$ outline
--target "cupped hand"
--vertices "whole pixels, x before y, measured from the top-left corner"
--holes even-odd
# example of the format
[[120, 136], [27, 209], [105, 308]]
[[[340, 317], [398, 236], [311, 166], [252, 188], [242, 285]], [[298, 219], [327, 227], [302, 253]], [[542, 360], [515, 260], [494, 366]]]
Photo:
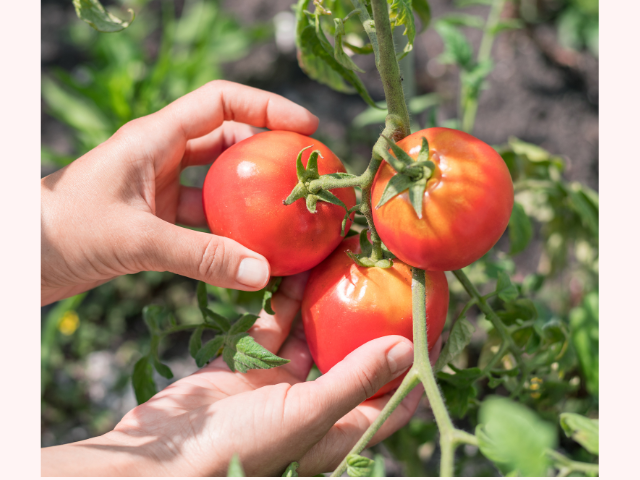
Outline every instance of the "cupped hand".
[[[64, 465], [59, 473], [89, 475], [87, 470], [69, 470], [74, 458], [93, 459], [94, 469], [103, 463], [110, 474], [132, 475], [225, 476], [231, 457], [237, 453], [247, 476], [280, 475], [291, 461], [299, 462], [299, 476], [309, 476], [335, 469], [340, 462], [375, 419], [392, 394], [372, 400], [366, 400], [382, 386], [405, 371], [413, 362], [413, 345], [406, 338], [398, 336], [381, 337], [360, 347], [320, 378], [306, 383], [312, 362], [300, 323], [290, 327], [299, 309], [307, 273], [284, 279], [272, 301], [276, 316], [263, 313], [250, 332], [256, 341], [280, 356], [292, 360], [289, 364], [269, 370], [252, 370], [245, 374], [232, 373], [222, 359], [218, 358], [192, 375], [179, 380], [127, 414], [111, 433], [88, 441], [51, 449], [52, 462], [42, 461], [55, 473], [57, 465]], [[408, 395], [372, 439], [371, 445], [381, 441], [408, 422], [417, 407], [422, 391], [420, 385]], [[433, 362], [439, 352], [439, 344], [431, 353]], [[117, 456], [108, 461], [109, 454]]]
[[318, 119], [305, 109], [278, 95], [225, 81], [214, 81], [179, 99], [158, 112], [127, 123], [108, 140], [66, 167], [42, 179], [42, 234], [42, 303], [46, 304], [90, 289], [120, 275], [145, 271], [169, 271], [223, 287], [245, 290], [257, 290], [265, 286], [269, 277], [269, 265], [265, 258], [232, 240], [180, 227], [174, 223], [195, 227], [206, 227], [201, 190], [180, 185], [180, 172], [190, 166], [210, 164], [224, 149], [256, 133], [254, 127], [264, 127], [273, 130], [287, 130], [309, 135], [317, 129]]

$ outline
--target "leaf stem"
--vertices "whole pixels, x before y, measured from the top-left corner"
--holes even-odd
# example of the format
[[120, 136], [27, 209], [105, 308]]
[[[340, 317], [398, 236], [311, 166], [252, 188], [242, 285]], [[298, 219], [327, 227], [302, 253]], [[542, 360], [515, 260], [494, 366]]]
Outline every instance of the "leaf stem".
[[574, 471], [579, 472], [598, 475], [599, 473], [599, 465], [589, 463], [574, 461], [554, 450], [547, 450], [546, 452], [548, 456], [552, 458], [556, 467], [562, 474], [558, 476], [567, 476]]
[[392, 396], [374, 422], [370, 426], [349, 453], [342, 461], [336, 469], [331, 475], [331, 477], [340, 477], [347, 467], [347, 459], [348, 455], [357, 454], [361, 453], [365, 448], [385, 421], [408, 394], [414, 388], [421, 382], [416, 368], [414, 365], [409, 371], [396, 391]]
[[464, 272], [460, 269], [452, 272], [460, 282], [471, 297], [476, 299], [479, 308], [496, 329], [502, 338], [503, 344], [498, 352], [501, 356], [496, 355], [490, 362], [491, 368], [499, 360], [504, 353], [504, 349], [508, 349], [514, 355], [520, 369], [523, 380], [515, 393], [521, 389], [525, 378], [529, 370], [522, 357], [522, 353], [515, 343], [509, 331], [502, 321], [475, 287]]

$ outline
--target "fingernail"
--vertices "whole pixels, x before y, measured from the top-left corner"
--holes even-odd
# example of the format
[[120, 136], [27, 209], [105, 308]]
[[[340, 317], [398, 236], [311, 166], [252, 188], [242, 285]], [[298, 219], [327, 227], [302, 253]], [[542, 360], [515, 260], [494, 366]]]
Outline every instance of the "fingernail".
[[412, 364], [413, 360], [413, 348], [411, 343], [405, 342], [400, 342], [390, 349], [387, 354], [387, 359], [391, 373], [396, 373], [404, 370]]
[[263, 287], [268, 282], [269, 271], [267, 266], [264, 262], [254, 258], [244, 258], [241, 262], [237, 272], [236, 281], [248, 287], [259, 288]]

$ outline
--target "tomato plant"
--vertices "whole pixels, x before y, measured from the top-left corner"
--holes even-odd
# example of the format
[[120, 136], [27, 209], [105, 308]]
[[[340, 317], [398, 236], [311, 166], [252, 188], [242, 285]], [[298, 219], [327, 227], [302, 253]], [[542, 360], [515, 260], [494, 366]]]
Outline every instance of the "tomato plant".
[[380, 238], [391, 251], [406, 263], [423, 269], [442, 271], [460, 269], [479, 259], [497, 242], [507, 227], [513, 206], [514, 192], [510, 173], [505, 163], [497, 152], [487, 144], [462, 131], [445, 128], [430, 128], [413, 133], [396, 144], [413, 159], [419, 158], [423, 137], [427, 139], [430, 159], [434, 166], [421, 199], [421, 210], [418, 215], [412, 204], [409, 189], [403, 191], [382, 205], [378, 206], [388, 185], [398, 174], [389, 163], [385, 162], [378, 171], [372, 191], [373, 217]]
[[[360, 267], [346, 253], [362, 253], [357, 236], [346, 238], [329, 257], [313, 269], [303, 296], [301, 312], [307, 340], [311, 354], [320, 371], [325, 373], [351, 352], [368, 341], [387, 335], [399, 335], [413, 339], [413, 327], [411, 282], [412, 278], [411, 267], [396, 260], [390, 268]], [[449, 297], [447, 280], [443, 272], [428, 272], [426, 283], [426, 311], [430, 350], [436, 344], [446, 320]], [[378, 397], [397, 387], [403, 381], [400, 377], [381, 388], [372, 398]]]
[[[270, 264], [272, 276], [292, 275], [312, 268], [329, 255], [341, 241], [341, 226], [345, 211], [342, 207], [326, 202], [317, 202], [315, 214], [309, 211], [304, 201], [298, 201], [289, 206], [282, 204], [299, 181], [296, 176], [296, 157], [301, 150], [311, 146], [314, 151], [319, 150], [317, 170], [320, 175], [346, 172], [343, 165], [333, 152], [318, 140], [292, 132], [269, 131], [260, 133], [234, 145], [223, 153], [213, 164], [206, 177], [203, 188], [203, 203], [208, 224], [212, 233], [234, 239], [246, 247], [265, 256]], [[349, 208], [355, 204], [355, 193], [352, 187], [335, 190], [335, 195]], [[311, 152], [310, 148], [302, 153], [302, 161], [306, 166]]]

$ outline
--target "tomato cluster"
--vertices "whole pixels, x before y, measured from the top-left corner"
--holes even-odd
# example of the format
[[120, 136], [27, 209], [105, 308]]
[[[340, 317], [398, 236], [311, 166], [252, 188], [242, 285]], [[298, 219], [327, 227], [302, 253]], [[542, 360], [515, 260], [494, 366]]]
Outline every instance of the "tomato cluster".
[[[203, 190], [204, 209], [212, 233], [229, 237], [267, 257], [273, 276], [290, 275], [313, 268], [302, 302], [302, 318], [311, 354], [321, 372], [325, 373], [352, 351], [368, 341], [387, 335], [401, 335], [412, 340], [413, 329], [411, 283], [411, 266], [426, 270], [426, 311], [429, 349], [437, 342], [446, 319], [450, 291], [443, 271], [459, 269], [477, 260], [495, 244], [507, 227], [513, 204], [513, 186], [509, 172], [501, 157], [490, 146], [466, 133], [446, 128], [431, 128], [414, 133], [396, 144], [412, 158], [405, 159], [408, 164], [422, 154], [422, 165], [430, 165], [420, 211], [406, 189], [380, 203], [389, 182], [399, 173], [384, 161], [375, 178], [372, 190], [373, 220], [379, 235], [388, 249], [397, 257], [389, 268], [359, 266], [352, 257], [362, 251], [357, 236], [342, 241], [341, 224], [346, 212], [342, 206], [324, 201], [317, 201], [315, 213], [311, 213], [302, 197], [287, 207], [283, 202], [300, 182], [300, 174], [296, 169], [296, 158], [303, 149], [301, 160], [306, 166], [312, 151], [319, 150], [317, 175], [346, 172], [339, 159], [320, 141], [291, 132], [270, 131], [258, 134], [231, 147], [218, 158], [207, 175]], [[348, 208], [354, 207], [356, 199], [353, 188], [339, 188], [331, 191]], [[373, 396], [379, 396], [399, 386], [399, 378], [386, 385]]]

